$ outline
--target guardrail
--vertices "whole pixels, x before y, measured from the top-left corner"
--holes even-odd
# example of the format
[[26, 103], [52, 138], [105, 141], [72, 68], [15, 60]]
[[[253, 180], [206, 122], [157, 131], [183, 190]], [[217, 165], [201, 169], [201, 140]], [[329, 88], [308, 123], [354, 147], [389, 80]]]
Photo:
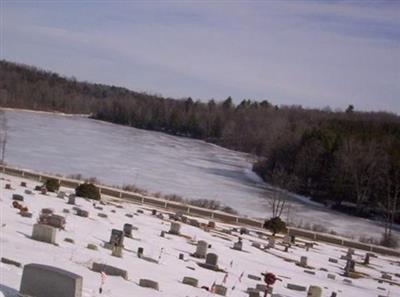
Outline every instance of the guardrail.
[[[220, 221], [227, 223], [233, 223], [251, 227], [262, 228], [264, 222], [252, 218], [242, 217], [224, 212], [212, 210], [181, 203], [144, 195], [137, 193], [123, 190], [102, 185], [96, 184], [102, 194], [113, 197], [119, 198], [137, 203], [166, 209], [176, 211], [180, 211], [184, 213]], [[288, 227], [288, 235], [303, 237], [309, 239], [363, 250], [400, 257], [400, 251], [379, 246], [359, 242], [340, 237], [293, 227]], [[11, 175], [37, 181], [42, 182], [48, 179], [57, 179], [62, 187], [74, 188], [83, 183], [83, 181], [52, 175], [25, 170], [3, 165], [0, 165], [0, 170], [5, 174]]]

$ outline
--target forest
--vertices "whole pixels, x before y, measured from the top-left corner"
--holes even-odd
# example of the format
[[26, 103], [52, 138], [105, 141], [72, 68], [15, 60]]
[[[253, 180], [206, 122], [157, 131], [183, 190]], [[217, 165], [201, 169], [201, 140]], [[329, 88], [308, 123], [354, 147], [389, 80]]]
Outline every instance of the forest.
[[0, 106], [4, 107], [86, 114], [96, 119], [139, 128], [160, 131], [175, 135], [205, 140], [228, 148], [256, 155], [258, 160], [254, 165], [254, 171], [269, 183], [305, 196], [337, 210], [364, 217], [381, 219], [386, 225], [386, 236], [390, 239], [393, 223], [400, 223], [400, 116], [387, 112], [360, 112], [351, 105], [344, 111], [333, 111], [329, 108], [311, 109], [300, 106], [278, 106], [266, 100], [245, 99], [236, 104], [231, 97], [221, 100], [200, 101], [189, 98], [167, 98], [157, 95], [136, 92], [120, 87], [79, 81], [30, 66], [4, 61], [0, 62]]

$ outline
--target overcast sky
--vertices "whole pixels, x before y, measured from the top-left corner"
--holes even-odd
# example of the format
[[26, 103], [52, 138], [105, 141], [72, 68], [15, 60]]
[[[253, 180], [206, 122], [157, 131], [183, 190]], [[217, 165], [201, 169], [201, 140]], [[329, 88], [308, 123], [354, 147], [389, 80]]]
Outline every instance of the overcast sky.
[[346, 108], [350, 103], [360, 110], [384, 110], [400, 113], [400, 1], [260, 1], [256, 2], [242, 1], [85, 1], [7, 1], [1, 0], [1, 58], [8, 60], [33, 65], [82, 80], [123, 86], [138, 91], [142, 91], [180, 98], [190, 96], [194, 99], [208, 100], [212, 98], [222, 100], [231, 95], [237, 103], [243, 99], [268, 100], [275, 104], [294, 104], [306, 107], [317, 107]]

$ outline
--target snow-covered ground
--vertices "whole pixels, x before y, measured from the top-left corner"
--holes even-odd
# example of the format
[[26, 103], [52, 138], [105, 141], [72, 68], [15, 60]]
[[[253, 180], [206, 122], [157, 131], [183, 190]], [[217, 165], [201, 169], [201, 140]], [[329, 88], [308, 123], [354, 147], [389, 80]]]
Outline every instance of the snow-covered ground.
[[[67, 175], [80, 173], [85, 177], [95, 177], [101, 182], [108, 185], [134, 184], [151, 192], [160, 192], [166, 194], [177, 194], [190, 199], [200, 198], [217, 200], [238, 210], [240, 214], [265, 219], [271, 215], [271, 207], [269, 198], [271, 194], [266, 184], [251, 171], [250, 155], [230, 150], [202, 141], [185, 138], [97, 121], [79, 116], [65, 116], [54, 114], [17, 111], [6, 111], [8, 122], [8, 140], [5, 161], [11, 166], [55, 174]], [[321, 225], [340, 234], [357, 238], [362, 236], [380, 239], [384, 228], [374, 221], [357, 218], [341, 213], [333, 211], [296, 196], [291, 205], [289, 220], [295, 224]]]
[[[261, 273], [272, 272], [282, 280], [275, 283], [273, 291], [281, 296], [306, 296], [306, 292], [301, 292], [288, 289], [286, 284], [291, 283], [305, 286], [316, 285], [323, 288], [323, 296], [330, 296], [333, 291], [337, 292], [337, 296], [400, 296], [400, 286], [380, 283], [372, 278], [380, 278], [383, 271], [391, 274], [393, 282], [400, 283], [400, 259], [381, 255], [376, 258], [371, 258], [368, 267], [357, 263], [356, 271], [366, 274], [360, 279], [351, 279], [352, 284], [346, 284], [342, 275], [345, 261], [339, 258], [347, 252], [345, 248], [316, 242], [308, 252], [304, 247], [304, 241], [300, 240], [286, 252], [278, 239], [276, 248], [263, 250], [252, 246], [251, 242], [259, 242], [262, 246], [267, 244], [267, 238], [258, 236], [254, 230], [248, 235], [243, 235], [243, 251], [232, 250], [233, 243], [238, 240], [239, 233], [225, 234], [220, 230], [235, 227], [217, 222], [216, 229], [205, 230], [182, 223], [181, 232], [184, 236], [177, 236], [166, 234], [164, 238], [160, 236], [161, 231], [168, 231], [171, 223], [165, 214], [163, 220], [151, 214], [151, 209], [121, 201], [108, 200], [102, 211], [94, 208], [92, 202], [77, 197], [77, 205], [90, 213], [89, 218], [80, 217], [73, 214], [72, 205], [68, 205], [66, 199], [56, 198], [56, 194], [42, 195], [37, 192], [33, 195], [24, 194], [25, 188], [19, 186], [22, 179], [0, 174], [1, 179], [0, 188], [1, 224], [0, 234], [1, 256], [18, 261], [23, 264], [38, 263], [55, 266], [83, 276], [83, 296], [116, 296], [120, 297], [131, 296], [147, 297], [158, 296], [213, 296], [213, 294], [203, 289], [182, 284], [183, 277], [190, 276], [199, 279], [199, 287], [222, 283], [226, 273], [209, 270], [196, 265], [205, 261], [190, 256], [196, 249], [195, 242], [203, 239], [213, 246], [208, 250], [219, 255], [218, 265], [228, 273], [225, 285], [228, 289], [227, 296], [248, 296], [245, 290], [263, 282], [248, 278], [248, 274], [261, 276]], [[31, 240], [32, 228], [42, 208], [52, 208], [58, 214], [66, 216], [66, 228], [57, 232], [57, 246], [37, 241]], [[123, 258], [111, 257], [111, 251], [101, 246], [110, 239], [111, 228], [121, 229], [124, 223], [130, 223], [139, 229], [133, 231], [133, 239], [125, 238], [124, 245]], [[22, 269], [0, 262], [0, 291], [6, 296], [16, 296], [21, 281]], [[127, 270], [129, 279], [112, 276], [106, 278], [103, 294], [98, 293], [101, 278], [100, 274], [89, 270], [93, 262], [105, 263]], [[11, 205], [13, 193], [23, 194], [24, 203], [33, 214], [32, 218], [21, 217]], [[160, 291], [140, 287], [138, 283], [140, 278], [148, 278], [159, 282]], [[313, 275], [304, 272], [305, 269], [294, 264], [302, 256], [307, 256]], [[143, 246], [145, 256], [160, 259], [158, 264], [148, 262], [137, 257], [136, 250]], [[365, 255], [364, 251], [355, 250], [355, 262], [362, 262]], [[98, 245], [97, 251], [85, 248], [90, 243]], [[26, 181], [29, 189], [33, 189], [37, 183]], [[100, 212], [106, 213], [109, 218], [102, 218], [96, 215]], [[6, 183], [10, 183], [15, 190], [4, 189]], [[74, 244], [63, 241], [66, 237], [74, 239]], [[329, 257], [339, 259], [337, 264], [328, 261]], [[328, 273], [336, 275], [336, 280], [327, 278]], [[185, 254], [185, 260], [178, 260], [179, 253]], [[70, 209], [70, 214], [63, 213], [63, 209]], [[134, 214], [133, 219], [124, 215]], [[137, 209], [142, 209], [144, 213], [137, 213]], [[239, 277], [243, 272], [243, 276], [240, 282]]]

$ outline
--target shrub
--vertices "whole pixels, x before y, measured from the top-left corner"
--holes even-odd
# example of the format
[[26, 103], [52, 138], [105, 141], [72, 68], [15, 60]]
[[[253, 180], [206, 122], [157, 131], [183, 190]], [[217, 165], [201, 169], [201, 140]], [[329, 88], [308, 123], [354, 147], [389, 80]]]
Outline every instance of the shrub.
[[47, 191], [51, 192], [55, 192], [59, 190], [60, 185], [59, 181], [55, 179], [47, 179], [43, 185], [47, 190]]
[[380, 242], [381, 245], [390, 248], [397, 248], [399, 245], [399, 240], [394, 235], [390, 236], [383, 234], [382, 238]]
[[283, 221], [282, 221], [280, 217], [274, 217], [264, 222], [264, 228], [270, 230], [273, 234], [274, 237], [276, 233], [285, 232], [286, 232], [286, 223]]
[[93, 184], [91, 183], [82, 183], [84, 184], [80, 184], [75, 190], [76, 197], [77, 196], [87, 198], [95, 200], [100, 200], [100, 198], [101, 198], [99, 189]]

